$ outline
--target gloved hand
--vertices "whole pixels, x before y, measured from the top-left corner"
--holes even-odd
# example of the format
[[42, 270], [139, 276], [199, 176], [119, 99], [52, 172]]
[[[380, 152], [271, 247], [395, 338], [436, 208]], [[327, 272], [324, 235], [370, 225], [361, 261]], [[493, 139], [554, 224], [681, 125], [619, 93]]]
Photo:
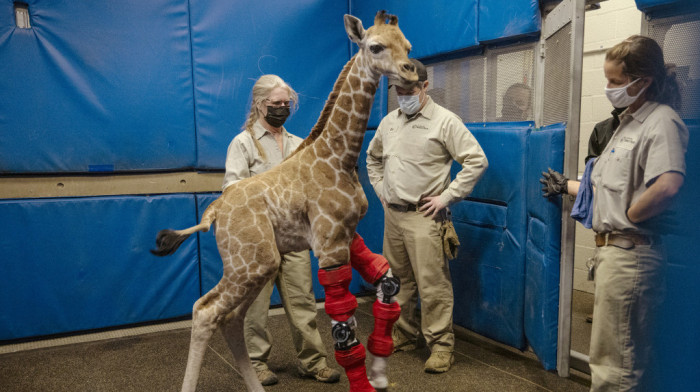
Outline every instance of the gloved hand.
[[554, 196], [558, 194], [568, 194], [568, 181], [569, 179], [560, 173], [549, 168], [548, 167], [548, 172], [542, 172], [543, 179], [542, 177], [539, 182], [543, 184], [542, 191], [544, 197], [549, 197]]

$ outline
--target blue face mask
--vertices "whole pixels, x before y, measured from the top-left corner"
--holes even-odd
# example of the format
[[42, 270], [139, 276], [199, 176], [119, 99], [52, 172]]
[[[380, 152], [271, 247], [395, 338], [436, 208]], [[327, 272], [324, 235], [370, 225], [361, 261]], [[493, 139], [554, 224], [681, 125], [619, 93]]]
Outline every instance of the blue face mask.
[[397, 95], [397, 98], [400, 109], [407, 115], [412, 115], [416, 113], [420, 110], [421, 105], [420, 98], [420, 94], [415, 95]]

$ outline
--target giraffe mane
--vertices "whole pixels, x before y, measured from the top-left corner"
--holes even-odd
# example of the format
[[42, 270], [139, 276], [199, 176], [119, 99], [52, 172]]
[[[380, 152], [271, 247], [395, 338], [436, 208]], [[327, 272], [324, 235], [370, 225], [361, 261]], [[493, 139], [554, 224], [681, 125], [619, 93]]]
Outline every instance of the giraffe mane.
[[294, 152], [287, 157], [288, 159], [314, 142], [322, 133], [327, 123], [333, 108], [334, 107], [340, 91], [354, 62], [357, 55], [355, 55], [346, 63], [335, 83], [333, 88], [328, 97], [317, 122], [312, 129], [309, 135], [297, 148]]

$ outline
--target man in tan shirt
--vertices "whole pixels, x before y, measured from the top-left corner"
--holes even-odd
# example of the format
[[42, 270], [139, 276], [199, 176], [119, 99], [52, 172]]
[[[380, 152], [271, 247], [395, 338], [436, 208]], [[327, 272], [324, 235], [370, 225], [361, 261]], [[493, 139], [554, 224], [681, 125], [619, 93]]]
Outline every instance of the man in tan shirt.
[[[437, 104], [425, 93], [428, 85], [426, 68], [419, 61], [412, 59], [419, 76], [419, 84], [411, 89], [395, 86], [400, 108], [388, 114], [381, 122], [367, 152], [367, 165], [370, 181], [385, 208], [384, 255], [388, 260], [394, 273], [401, 281], [401, 289], [396, 298], [403, 310], [392, 332], [396, 352], [414, 349], [420, 331], [432, 353], [423, 370], [433, 373], [441, 373], [449, 370], [453, 362], [454, 336], [452, 324], [454, 300], [448, 262], [445, 257], [441, 235], [442, 225], [449, 223], [447, 207], [469, 195], [488, 166], [484, 152], [458, 116]], [[453, 159], [462, 165], [462, 170], [451, 181], [450, 172]], [[417, 301], [420, 294], [422, 316], [418, 316]]]

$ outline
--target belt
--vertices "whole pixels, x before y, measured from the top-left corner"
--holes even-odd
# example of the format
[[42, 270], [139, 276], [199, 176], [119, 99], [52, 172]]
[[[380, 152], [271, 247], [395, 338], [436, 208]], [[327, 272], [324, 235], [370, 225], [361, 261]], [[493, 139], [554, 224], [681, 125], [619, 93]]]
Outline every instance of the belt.
[[426, 203], [412, 204], [408, 204], [404, 205], [400, 204], [394, 204], [390, 203], [388, 204], [389, 208], [402, 212], [414, 212], [418, 211], [419, 208], [425, 204]]
[[654, 236], [650, 236], [637, 233], [597, 233], [595, 236], [595, 242], [597, 247], [609, 246], [610, 245], [625, 249], [632, 249], [636, 245], [652, 245], [658, 242], [658, 238]]

